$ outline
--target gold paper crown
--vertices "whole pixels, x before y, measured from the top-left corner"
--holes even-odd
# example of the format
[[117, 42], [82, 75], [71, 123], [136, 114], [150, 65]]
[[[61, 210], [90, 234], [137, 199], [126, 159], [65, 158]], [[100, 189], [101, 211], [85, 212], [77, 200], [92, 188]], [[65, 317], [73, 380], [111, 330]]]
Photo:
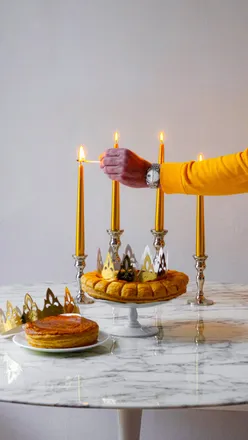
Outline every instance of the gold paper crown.
[[151, 257], [148, 252], [145, 256], [144, 261], [139, 274], [139, 281], [144, 282], [148, 281], [152, 281], [156, 279], [157, 278], [157, 274], [154, 269], [153, 263], [152, 262]]
[[73, 298], [68, 288], [66, 286], [65, 290], [64, 301], [64, 306], [60, 303], [58, 299], [51, 290], [50, 288], [47, 289], [46, 296], [44, 300], [44, 305], [43, 310], [39, 309], [36, 303], [29, 294], [25, 294], [24, 303], [21, 311], [18, 307], [14, 307], [10, 301], [7, 301], [6, 310], [5, 314], [1, 308], [0, 311], [0, 335], [19, 326], [27, 322], [33, 321], [44, 318], [48, 316], [54, 316], [59, 314], [68, 313], [81, 313], [78, 307], [75, 303]]
[[166, 264], [165, 255], [163, 249], [161, 248], [158, 255], [153, 259], [152, 255], [148, 246], [146, 246], [142, 256], [139, 270], [138, 265], [135, 255], [130, 245], [127, 245], [120, 267], [120, 271], [116, 271], [114, 267], [114, 262], [109, 251], [102, 269], [99, 263], [101, 254], [99, 249], [98, 251], [97, 258], [97, 269], [99, 273], [101, 273], [103, 278], [109, 281], [119, 279], [131, 282], [137, 280], [141, 282], [152, 281], [161, 276], [165, 276], [167, 271]]
[[108, 252], [106, 259], [103, 266], [102, 273], [102, 277], [107, 280], [113, 280], [117, 278], [118, 271], [115, 271], [115, 270], [112, 258], [110, 253]]

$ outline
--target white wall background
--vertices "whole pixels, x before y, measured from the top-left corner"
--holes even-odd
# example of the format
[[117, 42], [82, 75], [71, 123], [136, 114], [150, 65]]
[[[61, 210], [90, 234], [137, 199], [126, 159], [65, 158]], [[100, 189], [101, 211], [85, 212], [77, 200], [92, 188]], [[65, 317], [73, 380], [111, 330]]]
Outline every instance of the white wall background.
[[[158, 148], [157, 134], [161, 129], [167, 132], [166, 159], [170, 161], [191, 160], [201, 151], [208, 157], [234, 152], [246, 148], [248, 137], [248, 3], [244, 0], [69, 0], [0, 0], [0, 259], [1, 263], [0, 280], [1, 284], [43, 281], [70, 281], [75, 275], [71, 255], [74, 250], [76, 189], [76, 148], [81, 143], [85, 143], [91, 159], [96, 159], [103, 150], [112, 146], [112, 134], [117, 128], [121, 134], [121, 146], [128, 147], [152, 161], [156, 161]], [[206, 208], [208, 267], [208, 279], [219, 281], [248, 282], [247, 261], [248, 240], [247, 195], [231, 197], [206, 199]], [[178, 413], [154, 414], [145, 419], [147, 430], [144, 439], [151, 437], [182, 440], [190, 438], [212, 439], [233, 438], [232, 426], [240, 426], [240, 415], [230, 418], [220, 413], [203, 416], [195, 425], [197, 414], [186, 412], [178, 425]], [[165, 225], [169, 230], [168, 241], [170, 256], [170, 266], [194, 275], [193, 260], [195, 229], [195, 197], [169, 196], [165, 202]], [[85, 202], [88, 269], [93, 268], [97, 246], [107, 249], [106, 229], [109, 225], [111, 184], [94, 164], [85, 169]], [[150, 230], [153, 225], [155, 195], [152, 191], [121, 189], [121, 223], [126, 232], [122, 241], [132, 243], [138, 256], [147, 242], [152, 243]], [[1, 406], [4, 440], [19, 438], [14, 427], [6, 423], [11, 414], [23, 431], [31, 416], [42, 421], [46, 410], [26, 409], [21, 413], [8, 406]], [[70, 438], [71, 429], [56, 412], [57, 422], [64, 429], [59, 431], [53, 424], [42, 425], [56, 429], [49, 437]], [[41, 433], [39, 421], [33, 427], [37, 439], [46, 438]], [[109, 418], [107, 438], [116, 439]], [[76, 432], [86, 433], [81, 427], [80, 420], [76, 420]], [[103, 438], [99, 425], [99, 431], [90, 439]], [[95, 421], [94, 411], [86, 421]], [[239, 439], [247, 438], [244, 430]], [[78, 418], [79, 411], [72, 416]]]
[[[71, 255], [74, 250], [77, 165], [76, 152], [79, 143], [85, 143], [91, 158], [96, 159], [103, 150], [112, 146], [112, 135], [116, 128], [121, 132], [121, 145], [133, 149], [139, 154], [153, 161], [157, 159], [158, 145], [157, 135], [161, 129], [167, 131], [166, 158], [170, 161], [182, 161], [192, 159], [202, 150], [207, 157], [233, 152], [246, 148], [248, 137], [248, 26], [248, 3], [244, 0], [125, 0], [0, 0], [0, 203], [0, 282], [4, 284], [55, 280], [69, 281], [76, 276]], [[246, 254], [248, 249], [247, 195], [206, 199], [207, 251], [209, 255], [207, 277], [212, 280], [248, 282]], [[88, 165], [85, 171], [85, 202], [88, 269], [94, 268], [97, 246], [107, 249], [108, 238], [106, 232], [110, 217], [111, 184], [96, 165]], [[186, 271], [191, 276], [195, 274], [192, 257], [195, 237], [195, 198], [188, 196], [168, 196], [165, 202], [165, 226], [169, 229], [168, 242], [171, 267]], [[125, 231], [123, 242], [131, 242], [139, 257], [146, 243], [153, 244], [150, 231], [154, 221], [155, 192], [123, 188], [121, 195], [121, 224]]]

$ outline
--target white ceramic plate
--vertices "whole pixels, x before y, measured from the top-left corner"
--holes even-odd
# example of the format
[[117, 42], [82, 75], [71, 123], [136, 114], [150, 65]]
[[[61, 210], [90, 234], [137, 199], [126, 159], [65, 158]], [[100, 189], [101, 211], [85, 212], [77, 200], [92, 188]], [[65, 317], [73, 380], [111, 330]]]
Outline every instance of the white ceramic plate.
[[69, 353], [85, 351], [98, 346], [101, 345], [108, 340], [109, 336], [108, 334], [102, 331], [99, 331], [98, 341], [95, 344], [81, 347], [67, 348], [52, 349], [44, 348], [33, 347], [30, 345], [28, 343], [25, 336], [25, 332], [20, 333], [15, 335], [13, 339], [13, 341], [17, 346], [34, 351], [48, 353]]

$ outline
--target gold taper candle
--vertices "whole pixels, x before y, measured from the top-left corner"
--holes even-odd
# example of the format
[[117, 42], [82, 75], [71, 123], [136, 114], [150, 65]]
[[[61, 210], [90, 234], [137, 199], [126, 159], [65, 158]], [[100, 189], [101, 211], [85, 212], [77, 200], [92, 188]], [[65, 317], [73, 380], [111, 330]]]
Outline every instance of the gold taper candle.
[[[112, 181], [112, 195], [111, 216], [111, 230], [119, 230], [120, 228], [120, 191], [119, 182], [115, 181]], [[114, 139], [114, 148], [118, 148], [119, 147], [118, 143], [119, 139], [119, 136], [117, 132], [115, 132]]]
[[[197, 195], [196, 216], [196, 253], [195, 251], [196, 256], [200, 257], [205, 255], [205, 231], [204, 210], [204, 197], [200, 194], [198, 197]], [[198, 156], [198, 160], [201, 161], [204, 159], [203, 154], [199, 154]]]
[[85, 247], [84, 226], [84, 169], [83, 164], [85, 157], [83, 146], [80, 146], [78, 156], [78, 177], [77, 198], [77, 202], [76, 225], [76, 237], [75, 256], [84, 256]]
[[[164, 229], [164, 194], [163, 192], [159, 187], [156, 192], [156, 203], [155, 224], [155, 231], [160, 231]], [[160, 141], [159, 154], [158, 159], [158, 163], [161, 164], [164, 162], [164, 134], [165, 133], [161, 132], [159, 137]]]

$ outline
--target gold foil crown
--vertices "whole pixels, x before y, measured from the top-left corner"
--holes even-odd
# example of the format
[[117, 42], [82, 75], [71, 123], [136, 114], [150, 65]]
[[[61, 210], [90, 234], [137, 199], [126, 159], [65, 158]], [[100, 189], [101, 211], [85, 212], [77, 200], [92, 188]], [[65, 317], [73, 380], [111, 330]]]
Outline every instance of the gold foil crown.
[[160, 277], [165, 277], [167, 272], [167, 268], [165, 256], [163, 248], [162, 247], [157, 255], [153, 259], [149, 246], [146, 246], [141, 259], [140, 269], [134, 253], [130, 245], [127, 245], [123, 257], [120, 267], [117, 271], [115, 268], [115, 264], [112, 256], [109, 251], [102, 269], [100, 249], [98, 250], [97, 259], [97, 270], [102, 276], [106, 280], [110, 281], [118, 279], [129, 282], [136, 281], [145, 282], [154, 280]]
[[107, 257], [104, 263], [102, 273], [102, 277], [107, 280], [112, 280], [117, 278], [117, 274], [115, 270], [112, 258], [110, 252], [108, 252]]
[[157, 273], [155, 272], [151, 254], [150, 250], [148, 246], [146, 246], [145, 250], [142, 257], [140, 273], [139, 274], [139, 279], [141, 282], [152, 281], [156, 279], [157, 277]]
[[48, 316], [54, 316], [59, 314], [68, 313], [81, 313], [78, 307], [75, 303], [73, 298], [68, 288], [66, 286], [65, 290], [64, 301], [64, 305], [61, 304], [49, 287], [47, 290], [46, 295], [44, 301], [44, 306], [42, 310], [38, 308], [37, 304], [28, 293], [25, 296], [23, 305], [22, 310], [17, 307], [13, 307], [12, 303], [9, 301], [7, 301], [6, 309], [6, 313], [0, 308], [0, 335], [19, 326], [27, 322], [33, 321], [44, 318]]

